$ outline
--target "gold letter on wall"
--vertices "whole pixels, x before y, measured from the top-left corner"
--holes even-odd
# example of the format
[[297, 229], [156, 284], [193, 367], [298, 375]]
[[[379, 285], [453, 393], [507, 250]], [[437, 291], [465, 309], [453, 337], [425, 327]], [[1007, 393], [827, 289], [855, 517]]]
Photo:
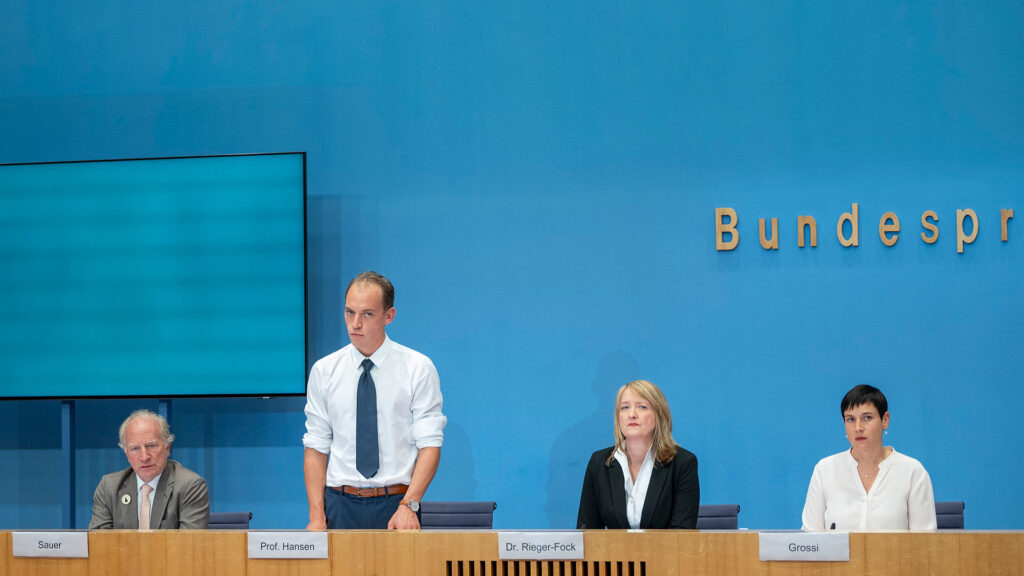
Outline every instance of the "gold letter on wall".
[[805, 236], [804, 232], [805, 228], [809, 228], [810, 232], [810, 244], [813, 248], [817, 246], [817, 235], [816, 220], [811, 216], [802, 216], [798, 215], [797, 219], [798, 233], [798, 247], [805, 247]]
[[[736, 211], [731, 208], [715, 208], [716, 246], [716, 250], [721, 251], [733, 250], [738, 245], [739, 239], [739, 234], [736, 228], [738, 220]], [[726, 242], [722, 236], [727, 233], [730, 234], [730, 240]], [[730, 220], [727, 224], [723, 220], [723, 216], [728, 216]]]
[[922, 227], [933, 233], [929, 236], [922, 232], [921, 237], [925, 243], [932, 244], [936, 242], [939, 236], [939, 228], [933, 223], [938, 221], [938, 215], [933, 211], [929, 210], [922, 213], [921, 223]]
[[[851, 212], [847, 213], [842, 213], [837, 223], [836, 232], [840, 244], [846, 247], [855, 246], [859, 246], [859, 228], [858, 207], [858, 203], [853, 202]], [[851, 234], [849, 239], [843, 236], [843, 223], [848, 220], [851, 224]]]
[[[958, 253], [963, 253], [963, 247], [965, 243], [969, 244], [974, 242], [978, 234], [979, 224], [976, 214], [972, 209], [957, 209], [956, 213], [957, 217], [956, 231], [957, 233], [957, 249]], [[964, 235], [964, 228], [963, 224], [966, 217], [970, 217], [972, 224], [972, 232], [969, 237]]]
[[765, 233], [765, 219], [763, 218], [759, 219], [759, 223], [760, 245], [767, 250], [778, 250], [778, 235], [777, 218], [772, 217], [771, 220], [771, 239], [767, 239]]
[[1001, 240], [1006, 243], [1008, 239], [1008, 220], [1013, 218], [1013, 209], [1001, 209]]
[[[890, 211], [883, 214], [879, 223], [878, 234], [883, 244], [890, 247], [897, 243], [899, 236], [900, 226], [898, 218], [893, 212]], [[890, 233], [894, 234], [890, 238]]]

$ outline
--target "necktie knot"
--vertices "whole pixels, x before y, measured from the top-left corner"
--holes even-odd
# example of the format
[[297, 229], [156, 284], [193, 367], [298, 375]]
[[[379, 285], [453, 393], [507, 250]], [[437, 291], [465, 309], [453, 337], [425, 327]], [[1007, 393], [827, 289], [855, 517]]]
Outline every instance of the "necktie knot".
[[371, 359], [367, 358], [366, 359], [365, 358], [361, 364], [361, 365], [363, 369], [364, 373], [369, 371], [370, 370], [374, 367], [374, 364]]

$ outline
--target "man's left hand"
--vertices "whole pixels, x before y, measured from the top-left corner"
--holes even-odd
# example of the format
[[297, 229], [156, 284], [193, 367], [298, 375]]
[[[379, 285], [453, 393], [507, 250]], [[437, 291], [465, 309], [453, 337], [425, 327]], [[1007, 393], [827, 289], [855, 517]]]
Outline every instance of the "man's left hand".
[[391, 518], [388, 524], [388, 530], [407, 530], [420, 529], [420, 523], [416, 514], [407, 505], [399, 505], [396, 511]]

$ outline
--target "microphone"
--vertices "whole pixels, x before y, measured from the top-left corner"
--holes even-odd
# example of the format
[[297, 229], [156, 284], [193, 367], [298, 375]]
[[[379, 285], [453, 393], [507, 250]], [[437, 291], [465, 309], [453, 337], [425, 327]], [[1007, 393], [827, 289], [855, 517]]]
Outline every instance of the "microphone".
[[831, 525], [830, 531], [831, 530], [835, 530], [836, 528], [836, 524], [834, 521]]

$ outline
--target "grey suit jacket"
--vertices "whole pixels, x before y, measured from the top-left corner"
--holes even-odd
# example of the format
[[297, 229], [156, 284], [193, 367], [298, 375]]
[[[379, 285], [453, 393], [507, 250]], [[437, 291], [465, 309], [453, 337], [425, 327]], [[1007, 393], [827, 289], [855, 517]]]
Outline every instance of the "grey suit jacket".
[[[209, 498], [206, 483], [199, 475], [173, 460], [168, 460], [153, 496], [150, 529], [207, 529], [209, 522]], [[130, 468], [105, 475], [96, 488], [89, 529], [138, 529], [138, 486], [135, 472]]]

